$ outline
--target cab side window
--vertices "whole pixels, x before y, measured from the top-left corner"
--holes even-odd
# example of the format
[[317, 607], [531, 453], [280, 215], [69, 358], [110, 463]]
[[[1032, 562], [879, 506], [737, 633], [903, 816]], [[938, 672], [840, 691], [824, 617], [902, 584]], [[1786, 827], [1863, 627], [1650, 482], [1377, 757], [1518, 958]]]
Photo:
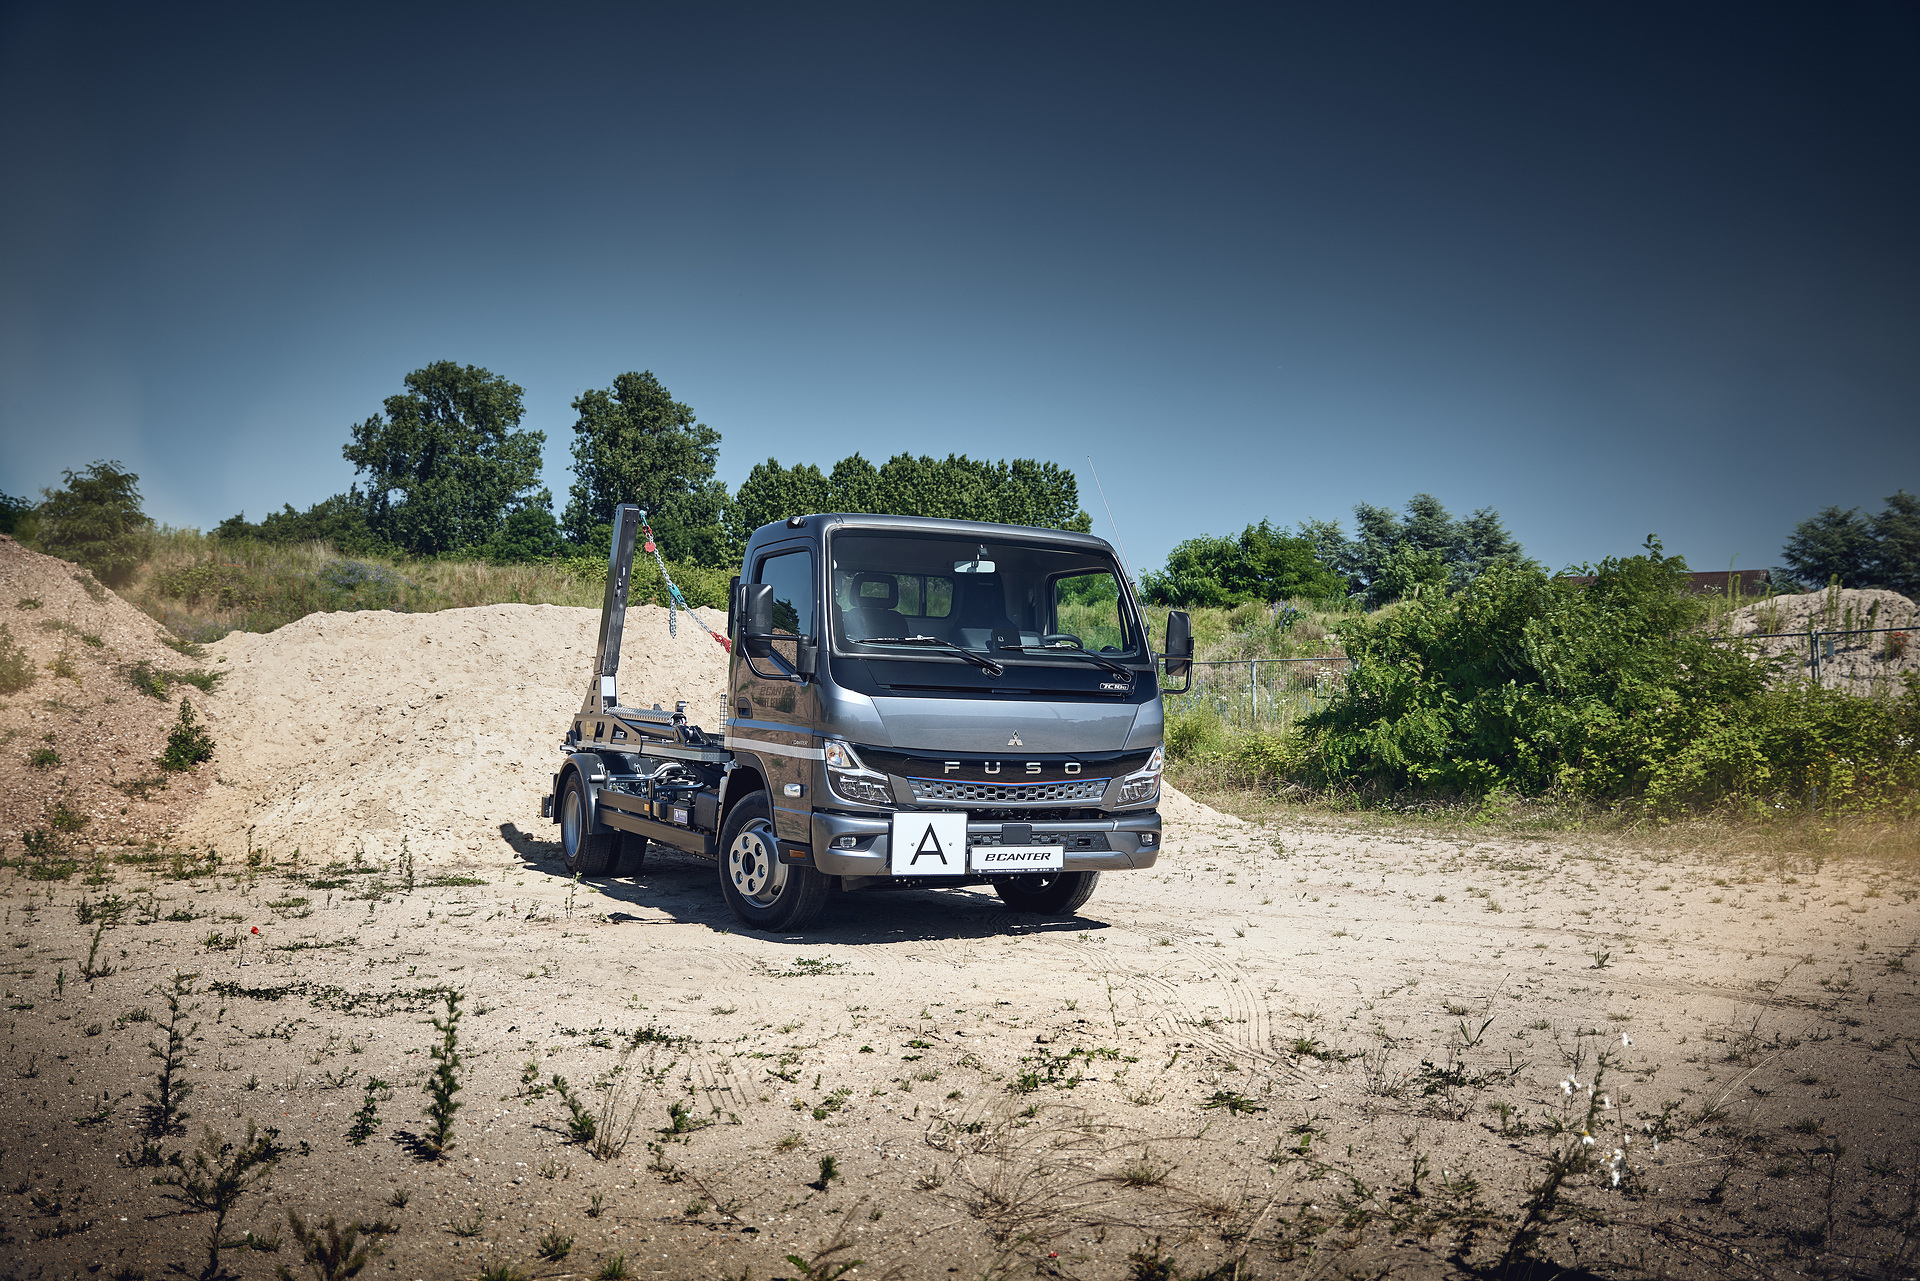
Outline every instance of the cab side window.
[[811, 639], [814, 632], [814, 582], [811, 552], [804, 550], [772, 555], [761, 562], [755, 580], [773, 586], [773, 628], [778, 635]]

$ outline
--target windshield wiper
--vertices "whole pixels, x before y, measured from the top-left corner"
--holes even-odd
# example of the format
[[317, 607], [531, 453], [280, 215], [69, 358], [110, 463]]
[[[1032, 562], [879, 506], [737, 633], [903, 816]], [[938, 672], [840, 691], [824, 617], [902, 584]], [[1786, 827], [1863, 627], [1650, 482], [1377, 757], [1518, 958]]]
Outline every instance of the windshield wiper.
[[915, 636], [871, 638], [854, 641], [858, 644], [891, 644], [939, 646], [986, 670], [991, 676], [998, 677], [1004, 674], [1004, 667], [981, 655], [956, 644], [937, 637], [922, 635]]
[[1020, 646], [1000, 646], [1002, 650], [1012, 649], [1022, 652], [1061, 654], [1082, 658], [1098, 665], [1112, 672], [1132, 680], [1135, 674], [1130, 669], [1083, 648], [1063, 645], [1053, 646], [1042, 645], [1034, 646], [1022, 645]]

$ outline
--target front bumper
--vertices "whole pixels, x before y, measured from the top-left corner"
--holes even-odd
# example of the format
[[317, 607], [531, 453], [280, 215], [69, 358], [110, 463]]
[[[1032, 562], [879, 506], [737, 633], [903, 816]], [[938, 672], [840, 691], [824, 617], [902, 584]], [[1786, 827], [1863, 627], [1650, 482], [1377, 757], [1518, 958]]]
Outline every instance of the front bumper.
[[[1162, 838], [1162, 818], [1156, 811], [1144, 810], [1095, 819], [1031, 822], [1034, 841], [1042, 844], [1049, 835], [1072, 837], [1098, 835], [1106, 849], [1073, 849], [1071, 840], [1063, 858], [1066, 871], [1103, 871], [1140, 870], [1155, 866]], [[811, 862], [821, 873], [850, 877], [889, 877], [891, 819], [887, 816], [867, 816], [816, 811], [813, 815]], [[1003, 825], [1001, 820], [969, 821], [967, 828], [970, 845], [980, 838], [998, 839]], [[850, 836], [856, 844], [852, 849], [835, 848], [836, 840]]]

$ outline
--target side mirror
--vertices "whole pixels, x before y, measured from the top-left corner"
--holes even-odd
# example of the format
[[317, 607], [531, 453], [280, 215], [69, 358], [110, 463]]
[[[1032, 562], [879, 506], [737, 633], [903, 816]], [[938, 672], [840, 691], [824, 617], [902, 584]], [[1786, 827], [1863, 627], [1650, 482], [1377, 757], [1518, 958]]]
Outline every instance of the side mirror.
[[1171, 611], [1168, 616], [1166, 626], [1166, 639], [1163, 656], [1166, 673], [1171, 677], [1182, 677], [1190, 673], [1194, 648], [1189, 614], [1181, 611]]
[[767, 658], [773, 656], [773, 588], [771, 584], [755, 583], [745, 585], [742, 590], [742, 612], [744, 616], [742, 643], [748, 657]]
[[730, 580], [728, 588], [728, 610], [726, 626], [728, 637], [736, 637], [738, 633], [738, 623], [741, 581], [739, 575], [733, 575]]

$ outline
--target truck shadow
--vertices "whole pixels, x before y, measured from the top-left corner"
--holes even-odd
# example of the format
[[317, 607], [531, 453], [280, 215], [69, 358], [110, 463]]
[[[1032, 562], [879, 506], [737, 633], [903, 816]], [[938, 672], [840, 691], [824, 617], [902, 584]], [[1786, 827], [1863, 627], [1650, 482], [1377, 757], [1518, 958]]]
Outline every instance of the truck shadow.
[[[835, 894], [820, 917], [802, 934], [773, 934], [749, 930], [738, 922], [722, 899], [715, 863], [655, 844], [648, 849], [643, 867], [629, 874], [625, 862], [612, 876], [581, 879], [577, 911], [602, 912], [616, 923], [642, 925], [657, 923], [692, 924], [796, 946], [881, 944], [925, 940], [959, 940], [1055, 933], [1083, 933], [1111, 928], [1107, 922], [1082, 915], [1059, 919], [1009, 911], [990, 888], [975, 886], [938, 890], [867, 891]], [[540, 840], [511, 824], [502, 824], [501, 835], [519, 858], [524, 872], [562, 882], [570, 879], [553, 841]], [[585, 900], [589, 890], [600, 898], [596, 904]], [[644, 916], [631, 909], [649, 909]]]

